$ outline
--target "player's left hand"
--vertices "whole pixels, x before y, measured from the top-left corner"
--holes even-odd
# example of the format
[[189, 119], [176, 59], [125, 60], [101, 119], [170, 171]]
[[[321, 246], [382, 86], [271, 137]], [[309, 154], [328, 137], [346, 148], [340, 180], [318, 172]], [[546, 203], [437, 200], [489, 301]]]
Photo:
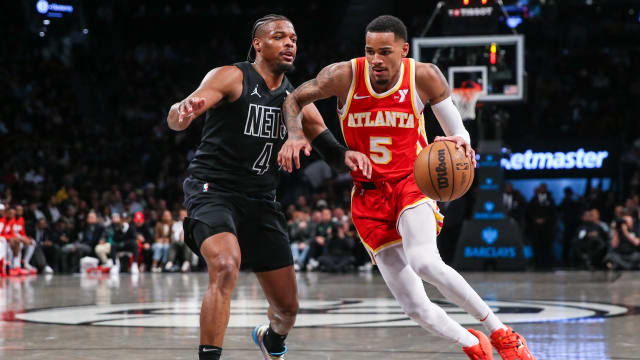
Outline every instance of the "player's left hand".
[[471, 145], [464, 140], [461, 136], [447, 136], [445, 137], [441, 136], [437, 136], [434, 140], [434, 142], [443, 141], [450, 141], [456, 143], [456, 149], [463, 148], [465, 152], [467, 157], [470, 157], [474, 168], [476, 167], [476, 159], [475, 152]]
[[303, 136], [291, 136], [291, 133], [287, 141], [283, 145], [278, 155], [277, 163], [287, 171], [291, 173], [293, 169], [293, 164], [295, 163], [296, 170], [300, 168], [300, 151], [304, 150], [305, 156], [310, 156], [312, 148], [307, 139]]
[[371, 180], [372, 166], [370, 160], [365, 154], [356, 151], [348, 150], [345, 154], [345, 164], [353, 171], [361, 170], [364, 176]]

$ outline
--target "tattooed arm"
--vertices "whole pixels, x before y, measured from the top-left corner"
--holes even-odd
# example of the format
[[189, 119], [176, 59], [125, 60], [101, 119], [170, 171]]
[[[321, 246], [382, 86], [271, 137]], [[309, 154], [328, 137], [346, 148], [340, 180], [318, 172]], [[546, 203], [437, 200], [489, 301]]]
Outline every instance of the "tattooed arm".
[[278, 155], [278, 163], [288, 171], [292, 171], [294, 162], [296, 168], [300, 168], [300, 151], [304, 150], [307, 156], [310, 155], [311, 146], [309, 142], [328, 129], [312, 102], [318, 100], [336, 96], [343, 103], [346, 99], [351, 82], [352, 74], [351, 63], [348, 61], [332, 64], [321, 70], [317, 77], [304, 83], [288, 96], [283, 105], [283, 115], [288, 134], [288, 139]]
[[429, 103], [438, 121], [445, 133], [446, 137], [436, 137], [434, 141], [451, 141], [456, 143], [456, 148], [463, 148], [467, 156], [470, 157], [474, 167], [476, 162], [475, 157], [475, 153], [470, 143], [470, 135], [464, 126], [459, 112], [452, 101], [449, 86], [446, 80], [438, 67], [433, 64], [423, 63], [416, 62], [416, 86], [420, 97], [424, 104]]

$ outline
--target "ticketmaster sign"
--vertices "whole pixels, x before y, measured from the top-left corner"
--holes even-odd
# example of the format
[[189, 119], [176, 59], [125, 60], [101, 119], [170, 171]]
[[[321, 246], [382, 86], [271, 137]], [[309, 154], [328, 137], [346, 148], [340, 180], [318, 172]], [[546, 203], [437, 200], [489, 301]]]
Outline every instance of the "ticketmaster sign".
[[605, 161], [609, 156], [609, 151], [587, 151], [582, 148], [568, 152], [535, 152], [529, 149], [521, 153], [518, 152], [512, 153], [510, 157], [501, 159], [501, 166], [506, 170], [568, 170], [591, 169], [601, 169]]

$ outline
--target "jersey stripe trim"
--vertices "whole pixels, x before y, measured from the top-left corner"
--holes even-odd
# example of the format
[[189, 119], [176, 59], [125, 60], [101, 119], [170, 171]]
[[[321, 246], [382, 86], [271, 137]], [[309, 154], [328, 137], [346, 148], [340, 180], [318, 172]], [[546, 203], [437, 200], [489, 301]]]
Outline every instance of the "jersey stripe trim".
[[411, 101], [413, 110], [416, 117], [417, 118], [419, 118], [422, 112], [419, 108], [418, 103], [417, 105], [416, 99], [418, 96], [416, 87], [415, 82], [415, 76], [416, 72], [415, 65], [415, 60], [413, 59], [409, 59], [410, 61], [410, 85]]
[[[428, 144], [425, 126], [424, 117], [423, 111], [419, 111], [419, 106], [416, 100], [419, 96], [416, 88], [415, 83], [416, 67], [414, 59], [409, 59], [410, 63], [410, 86], [411, 100], [413, 111], [415, 116], [418, 120], [418, 124], [417, 129], [419, 134], [422, 138], [425, 144]], [[419, 148], [418, 153], [423, 148], [419, 142], [418, 147]]]
[[338, 115], [340, 120], [340, 125], [343, 138], [348, 147], [344, 130], [344, 121], [349, 113], [350, 106], [352, 101], [353, 94], [354, 94], [357, 83], [357, 66], [356, 59], [351, 59], [352, 74], [352, 78], [350, 88], [347, 97], [346, 101], [342, 108], [337, 108]]
[[394, 87], [380, 94], [376, 92], [371, 85], [370, 81], [369, 66], [368, 62], [365, 58], [364, 67], [365, 67], [364, 71], [365, 83], [368, 90], [371, 96], [378, 99], [384, 98], [394, 93], [399, 89], [403, 82], [404, 78], [404, 73], [405, 69], [404, 64], [404, 60], [401, 64], [400, 76], [397, 82]]

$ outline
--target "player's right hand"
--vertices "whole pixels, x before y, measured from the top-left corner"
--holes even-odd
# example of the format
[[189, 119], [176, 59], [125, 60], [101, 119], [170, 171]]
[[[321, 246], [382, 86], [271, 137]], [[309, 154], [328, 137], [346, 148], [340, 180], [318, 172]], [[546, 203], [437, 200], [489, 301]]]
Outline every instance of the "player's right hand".
[[191, 97], [186, 99], [179, 104], [178, 111], [178, 123], [181, 124], [185, 121], [189, 121], [193, 119], [195, 113], [204, 107], [205, 103], [205, 99], [200, 97]]
[[295, 164], [296, 169], [300, 169], [300, 153], [303, 149], [306, 156], [310, 156], [312, 148], [307, 139], [303, 136], [291, 136], [291, 133], [289, 137], [283, 145], [278, 155], [278, 164], [283, 167], [286, 171], [291, 172], [293, 171], [293, 164]]

